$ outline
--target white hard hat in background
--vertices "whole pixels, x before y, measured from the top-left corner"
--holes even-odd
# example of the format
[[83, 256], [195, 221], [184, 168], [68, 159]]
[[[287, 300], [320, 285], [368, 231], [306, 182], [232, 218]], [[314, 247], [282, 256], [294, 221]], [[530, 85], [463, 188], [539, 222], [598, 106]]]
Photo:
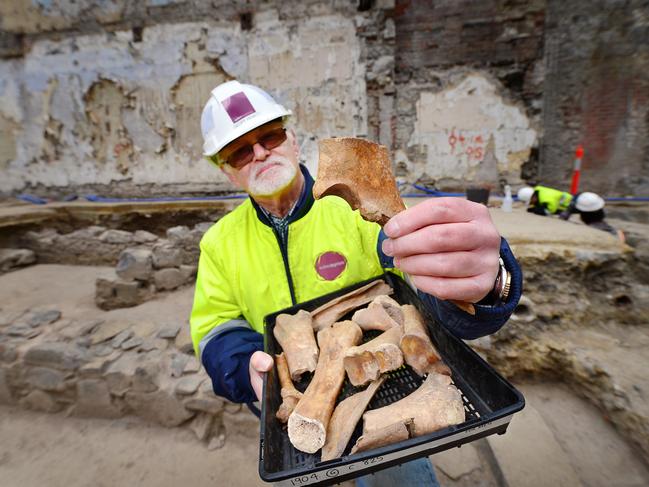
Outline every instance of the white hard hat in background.
[[278, 118], [289, 116], [291, 112], [278, 103], [268, 94], [256, 86], [240, 83], [236, 81], [230, 81], [217, 86], [212, 90], [210, 97], [202, 112], [201, 123], [201, 129], [204, 141], [203, 148], [203, 156], [213, 156], [229, 143], [244, 134], [266, 123]]
[[604, 199], [598, 195], [594, 193], [590, 192], [583, 192], [578, 195], [575, 202], [575, 206], [577, 210], [584, 212], [591, 212], [601, 210], [605, 205]]
[[520, 188], [517, 193], [518, 200], [522, 201], [526, 203], [529, 203], [534, 192], [534, 188], [527, 186]]

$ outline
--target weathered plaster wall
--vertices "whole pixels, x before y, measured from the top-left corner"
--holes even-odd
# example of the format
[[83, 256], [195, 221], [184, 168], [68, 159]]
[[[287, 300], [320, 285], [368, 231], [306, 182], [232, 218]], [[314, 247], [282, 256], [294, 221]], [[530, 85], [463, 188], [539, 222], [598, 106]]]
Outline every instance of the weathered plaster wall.
[[232, 78], [260, 84], [292, 110], [304, 160], [313, 171], [317, 164], [317, 138], [350, 134], [378, 141], [391, 149], [398, 178], [430, 184], [440, 189], [463, 189], [474, 182], [521, 184], [533, 180], [566, 187], [575, 143], [585, 142], [584, 186], [607, 193], [646, 194], [649, 170], [648, 121], [649, 59], [645, 34], [649, 25], [646, 0], [619, 0], [605, 2], [538, 0], [443, 0], [432, 2], [407, 0], [335, 1], [118, 0], [5, 0], [0, 9], [0, 193], [30, 192], [53, 193], [90, 191], [116, 195], [205, 193], [232, 189], [223, 177], [200, 159], [201, 138], [198, 125], [200, 111], [214, 85]]
[[[57, 187], [72, 190], [94, 189], [115, 194], [136, 194], [176, 192], [209, 192], [231, 188], [224, 178], [201, 158], [200, 112], [214, 85], [233, 78], [262, 85], [295, 113], [294, 122], [302, 144], [303, 157], [313, 169], [317, 156], [316, 136], [367, 135], [367, 111], [364, 64], [360, 62], [360, 46], [353, 15], [341, 15], [331, 6], [288, 18], [276, 7], [256, 10], [248, 26], [239, 16], [200, 22], [160, 23], [142, 28], [107, 30], [85, 33], [68, 32], [35, 38], [22, 56], [6, 58], [0, 62], [0, 124], [3, 134], [0, 138], [1, 193]], [[75, 25], [75, 10], [39, 8], [40, 16], [55, 17], [50, 23], [39, 24], [41, 29], [61, 29]], [[35, 12], [17, 9], [18, 2], [12, 2], [16, 11], [2, 22], [27, 34], [37, 27], [24, 21]], [[148, 2], [171, 5], [178, 2]], [[58, 14], [67, 21], [60, 24]]]
[[649, 195], [649, 41], [649, 2], [642, 0], [613, 0], [585, 2], [570, 2], [548, 0], [548, 20], [546, 28], [547, 72], [544, 87], [544, 120], [547, 135], [542, 146], [539, 178], [552, 184], [565, 186], [570, 179], [575, 148], [579, 144], [583, 144], [585, 153], [582, 165], [581, 189], [594, 191], [609, 195]]
[[397, 86], [396, 114], [398, 121], [395, 132], [397, 171], [400, 176], [443, 189], [463, 189], [475, 182], [485, 183], [500, 191], [498, 182], [503, 179], [513, 185], [520, 184], [525, 165], [535, 158], [542, 131], [540, 108], [542, 102], [544, 1], [463, 0], [428, 3], [398, 0], [395, 9], [396, 41], [396, 59], [395, 74]]

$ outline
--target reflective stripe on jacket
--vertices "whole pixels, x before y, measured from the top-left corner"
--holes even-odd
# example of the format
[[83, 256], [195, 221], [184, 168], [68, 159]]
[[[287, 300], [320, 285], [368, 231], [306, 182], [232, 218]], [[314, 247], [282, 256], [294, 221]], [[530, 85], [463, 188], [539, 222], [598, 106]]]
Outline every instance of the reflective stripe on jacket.
[[554, 214], [563, 211], [567, 209], [573, 197], [570, 193], [564, 192], [553, 188], [538, 185], [533, 188], [537, 195], [539, 205], [545, 206], [550, 214]]
[[[263, 318], [270, 313], [317, 297], [384, 273], [377, 251], [377, 244], [380, 228], [378, 224], [363, 220], [358, 211], [352, 211], [346, 201], [334, 196], [329, 196], [319, 200], [310, 200], [289, 225], [286, 249], [281, 247], [272, 227], [264, 216], [249, 199], [210, 228], [200, 242], [201, 251], [193, 307], [190, 320], [193, 345], [198, 355], [215, 328], [223, 324], [227, 327], [238, 324], [242, 317], [256, 332], [263, 333]], [[312, 186], [312, 179], [306, 175], [308, 184]]]

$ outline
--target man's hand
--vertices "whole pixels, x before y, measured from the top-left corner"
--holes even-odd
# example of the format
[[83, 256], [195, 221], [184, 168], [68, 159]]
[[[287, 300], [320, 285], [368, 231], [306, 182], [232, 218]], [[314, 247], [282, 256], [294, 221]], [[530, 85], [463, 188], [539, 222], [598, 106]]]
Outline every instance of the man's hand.
[[392, 217], [383, 229], [388, 238], [383, 243], [383, 253], [394, 257], [395, 266], [410, 275], [415, 286], [420, 290], [445, 300], [456, 300], [474, 303], [484, 298], [493, 288], [499, 267], [500, 236], [485, 206], [460, 198], [447, 197], [429, 199]]
[[259, 401], [262, 399], [263, 378], [262, 374], [270, 370], [273, 366], [273, 361], [272, 357], [264, 352], [256, 351], [251, 356], [249, 364], [249, 372], [251, 385]]

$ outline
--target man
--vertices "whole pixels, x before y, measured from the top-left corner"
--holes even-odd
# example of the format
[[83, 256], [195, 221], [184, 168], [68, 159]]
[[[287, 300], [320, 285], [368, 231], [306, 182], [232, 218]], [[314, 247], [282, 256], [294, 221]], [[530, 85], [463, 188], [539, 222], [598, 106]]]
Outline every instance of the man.
[[[263, 373], [271, 369], [274, 360], [263, 352], [263, 319], [266, 314], [318, 297], [383, 273], [385, 269], [397, 268], [409, 275], [426, 303], [445, 326], [461, 338], [475, 338], [497, 331], [507, 320], [520, 297], [522, 276], [505, 240], [501, 239], [484, 206], [460, 199], [446, 198], [430, 199], [393, 217], [382, 231], [377, 224], [365, 221], [337, 196], [314, 200], [312, 194], [313, 180], [305, 167], [299, 164], [299, 151], [294, 132], [284, 126], [290, 112], [257, 87], [232, 81], [215, 87], [204, 109], [201, 121], [205, 156], [222, 171], [234, 185], [249, 193], [250, 198], [214, 225], [203, 237], [191, 321], [192, 338], [196, 352], [212, 380], [214, 392], [235, 402], [250, 403], [261, 398]], [[409, 468], [387, 469], [382, 474], [417, 485], [437, 485], [430, 463], [426, 459], [406, 464]], [[475, 316], [463, 311], [447, 300], [477, 303]], [[359, 485], [370, 485], [381, 476], [359, 479]], [[508, 271], [512, 277], [511, 293], [504, 284]]]
[[568, 220], [573, 213], [579, 213], [581, 221], [592, 228], [604, 231], [616, 237], [623, 243], [625, 242], [625, 236], [622, 230], [616, 229], [605, 221], [605, 212], [604, 210], [605, 202], [603, 198], [595, 193], [591, 192], [583, 192], [577, 194], [573, 199], [568, 207], [560, 216], [563, 220]]
[[544, 216], [558, 214], [562, 213], [568, 209], [573, 197], [570, 193], [565, 192], [552, 188], [540, 185], [537, 185], [533, 187], [527, 186], [520, 189], [517, 194], [519, 200], [528, 205], [527, 211], [536, 214]]

